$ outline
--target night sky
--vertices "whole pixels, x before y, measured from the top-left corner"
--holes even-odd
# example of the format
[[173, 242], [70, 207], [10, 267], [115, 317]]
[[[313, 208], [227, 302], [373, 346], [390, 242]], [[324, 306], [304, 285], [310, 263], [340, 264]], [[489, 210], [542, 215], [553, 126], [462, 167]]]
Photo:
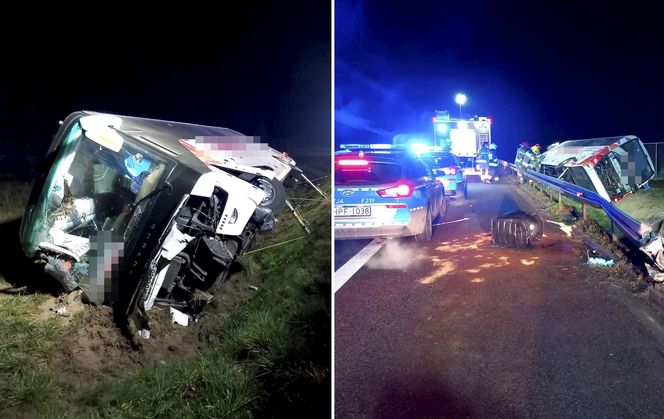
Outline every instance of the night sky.
[[413, 0], [399, 5], [371, 0], [337, 0], [335, 4], [335, 115], [336, 144], [347, 142], [390, 142], [394, 135], [401, 133], [431, 133], [431, 117], [436, 109], [447, 109], [456, 117], [460, 113], [453, 96], [461, 90], [469, 99], [462, 112], [493, 118], [493, 140], [499, 144], [499, 156], [510, 157], [521, 140], [546, 145], [559, 140], [633, 134], [645, 141], [664, 141], [664, 124], [662, 120], [664, 93], [664, 27], [661, 15], [650, 6], [634, 2], [602, 3], [528, 2], [519, 3], [499, 1], [443, 2]]
[[[249, 135], [259, 135], [273, 146], [297, 157], [311, 150], [329, 149], [331, 124], [331, 7], [329, 3], [299, 0], [286, 3], [276, 1], [238, 2], [221, 12], [183, 5], [173, 9], [163, 8], [168, 17], [149, 16], [117, 6], [106, 8], [103, 13], [67, 13], [51, 16], [47, 27], [26, 16], [4, 15], [1, 28], [2, 66], [0, 84], [0, 154], [1, 179], [15, 178], [29, 180], [46, 151], [60, 120], [75, 110], [90, 110], [227, 127]], [[45, 35], [30, 43], [24, 34], [37, 29]], [[23, 31], [7, 25], [11, 21], [23, 22]]]

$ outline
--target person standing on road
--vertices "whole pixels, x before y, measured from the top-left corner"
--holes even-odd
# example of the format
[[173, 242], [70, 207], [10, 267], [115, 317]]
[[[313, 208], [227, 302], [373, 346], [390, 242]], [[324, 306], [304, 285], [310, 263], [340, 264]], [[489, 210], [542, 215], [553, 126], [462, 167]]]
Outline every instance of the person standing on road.
[[518, 175], [518, 179], [519, 183], [523, 183], [524, 158], [526, 154], [529, 149], [529, 144], [525, 141], [518, 145], [518, 147], [515, 158], [514, 163], [517, 169]]
[[497, 144], [492, 142], [489, 147], [488, 160], [488, 164], [489, 168], [488, 173], [490, 181], [498, 179], [497, 174], [498, 167]]
[[480, 179], [484, 182], [488, 175], [489, 167], [489, 155], [490, 151], [489, 146], [487, 142], [483, 142], [477, 154], [476, 158], [476, 162], [478, 167], [480, 171]]

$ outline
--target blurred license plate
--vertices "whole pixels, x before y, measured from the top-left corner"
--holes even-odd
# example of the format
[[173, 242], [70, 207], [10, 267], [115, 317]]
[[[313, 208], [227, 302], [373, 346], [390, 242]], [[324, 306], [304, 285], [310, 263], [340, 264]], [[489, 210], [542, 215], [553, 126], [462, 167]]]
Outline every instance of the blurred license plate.
[[363, 207], [335, 207], [335, 216], [371, 216], [371, 207], [365, 206]]

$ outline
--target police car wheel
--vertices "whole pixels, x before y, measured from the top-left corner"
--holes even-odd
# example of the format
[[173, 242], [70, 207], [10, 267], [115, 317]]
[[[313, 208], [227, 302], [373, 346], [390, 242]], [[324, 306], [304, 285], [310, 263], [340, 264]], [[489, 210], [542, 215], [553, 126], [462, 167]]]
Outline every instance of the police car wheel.
[[443, 196], [441, 203], [440, 210], [439, 214], [437, 216], [434, 220], [434, 222], [440, 222], [443, 220], [447, 213], [448, 207], [449, 202], [446, 196]]
[[427, 209], [425, 224], [424, 229], [421, 233], [415, 235], [414, 238], [417, 243], [425, 243], [430, 241], [432, 237], [432, 225], [431, 214], [429, 209]]
[[463, 185], [458, 186], [456, 192], [455, 198], [456, 198], [457, 203], [463, 203], [464, 201], [467, 197], [467, 189], [466, 184], [464, 181]]

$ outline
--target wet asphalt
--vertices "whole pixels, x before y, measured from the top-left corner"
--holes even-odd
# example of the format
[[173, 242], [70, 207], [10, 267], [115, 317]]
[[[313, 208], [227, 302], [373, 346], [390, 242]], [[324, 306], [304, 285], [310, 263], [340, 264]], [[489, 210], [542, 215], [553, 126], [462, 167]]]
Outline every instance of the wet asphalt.
[[[437, 226], [431, 243], [419, 247], [407, 240], [398, 240], [381, 251], [335, 294], [334, 382], [336, 418], [503, 417], [664, 417], [664, 318], [641, 297], [608, 278], [606, 268], [585, 266], [582, 247], [564, 235], [555, 225], [546, 222], [545, 235], [537, 249], [528, 250], [502, 248], [490, 244], [490, 218], [517, 209], [534, 210], [511, 184], [469, 184], [469, 201], [452, 207], [444, 221], [471, 219]], [[337, 242], [336, 253], [346, 255], [356, 243]]]

